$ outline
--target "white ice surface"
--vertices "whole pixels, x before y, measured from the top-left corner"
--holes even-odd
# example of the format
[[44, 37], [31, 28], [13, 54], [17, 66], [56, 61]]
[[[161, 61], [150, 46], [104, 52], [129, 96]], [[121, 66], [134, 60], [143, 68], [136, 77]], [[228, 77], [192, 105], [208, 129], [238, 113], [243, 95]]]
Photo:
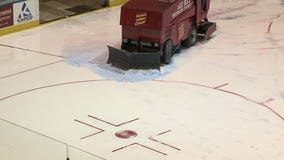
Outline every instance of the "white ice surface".
[[[1, 37], [0, 44], [0, 159], [51, 159], [62, 160], [65, 144], [59, 144], [49, 138], [56, 139], [70, 145], [69, 154], [71, 159], [142, 160], [148, 159], [179, 160], [191, 159], [198, 160], [237, 160], [241, 159], [258, 160], [284, 160], [284, 154], [284, 33], [284, 6], [282, 0], [213, 0], [209, 20], [217, 22], [217, 30], [209, 41], [203, 42], [174, 56], [172, 64], [162, 67], [160, 72], [156, 70], [142, 71], [133, 70], [122, 71], [105, 64], [108, 53], [106, 45], [120, 47], [119, 7], [99, 11], [45, 25], [29, 30]], [[118, 131], [127, 129], [137, 132], [138, 136], [131, 139], [119, 139], [114, 134]], [[117, 124], [138, 118], [137, 120], [117, 127], [89, 117], [88, 114], [112, 123]], [[103, 132], [81, 140], [81, 138], [95, 133], [99, 130], [75, 121], [75, 119], [104, 130]], [[36, 134], [8, 123], [6, 120], [41, 134]], [[115, 151], [115, 150], [128, 145], [131, 146]], [[164, 134], [156, 135], [165, 131], [170, 131]], [[154, 142], [151, 137], [161, 142]], [[51, 148], [61, 148], [57, 151]], [[49, 154], [45, 158], [42, 154]]]

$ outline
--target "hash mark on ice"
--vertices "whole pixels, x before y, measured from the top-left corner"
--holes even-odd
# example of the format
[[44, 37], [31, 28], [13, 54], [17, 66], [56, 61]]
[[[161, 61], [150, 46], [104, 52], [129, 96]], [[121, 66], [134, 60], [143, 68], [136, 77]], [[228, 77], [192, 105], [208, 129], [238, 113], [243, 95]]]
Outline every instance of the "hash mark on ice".
[[[155, 137], [154, 139], [154, 136], [150, 136], [152, 137], [148, 137], [150, 138], [148, 139], [161, 144], [174, 149], [180, 151], [182, 150], [176, 147], [161, 141], [156, 139]], [[160, 136], [167, 133], [171, 132], [171, 130], [167, 130], [169, 131], [165, 131], [157, 134], [155, 136]]]
[[130, 144], [119, 148], [112, 151], [112, 152], [116, 152], [120, 150], [125, 149], [131, 146], [136, 145], [140, 146], [147, 149], [151, 150], [155, 152], [166, 156], [167, 154], [160, 151], [152, 148], [136, 142], [131, 144]]
[[82, 140], [90, 137], [101, 133], [105, 131], [105, 130], [102, 129], [87, 123], [76, 119], [74, 119], [74, 121], [79, 123], [90, 127], [95, 129], [99, 130], [99, 131], [89, 135], [85, 136], [79, 139], [81, 139]]
[[229, 85], [229, 83], [225, 83], [225, 84], [214, 87], [214, 89], [218, 89], [223, 87]]
[[130, 123], [136, 121], [140, 119], [138, 118], [136, 118], [119, 124], [115, 124], [107, 121], [105, 120], [103, 120], [94, 116], [90, 115], [87, 116], [91, 118], [92, 118], [107, 124], [117, 127]]
[[260, 103], [261, 104], [265, 104], [270, 102], [274, 100], [275, 99], [271, 98], [267, 100]]

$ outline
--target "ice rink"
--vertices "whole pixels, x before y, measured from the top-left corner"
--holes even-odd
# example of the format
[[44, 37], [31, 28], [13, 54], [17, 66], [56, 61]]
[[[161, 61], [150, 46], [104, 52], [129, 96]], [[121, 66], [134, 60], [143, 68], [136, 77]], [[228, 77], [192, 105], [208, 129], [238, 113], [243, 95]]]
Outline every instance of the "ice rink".
[[122, 71], [105, 64], [108, 54], [107, 45], [119, 47], [121, 40], [121, 29], [119, 25], [120, 7], [106, 9], [47, 24], [28, 30], [0, 37], [0, 160], [63, 160], [68, 157], [72, 160], [236, 160], [284, 160], [284, 0], [212, 0], [209, 20], [217, 23], [217, 30], [208, 41], [199, 42], [196, 46], [182, 51], [173, 57], [173, 63], [162, 67], [160, 72], [156, 70], [140, 71], [134, 70]]

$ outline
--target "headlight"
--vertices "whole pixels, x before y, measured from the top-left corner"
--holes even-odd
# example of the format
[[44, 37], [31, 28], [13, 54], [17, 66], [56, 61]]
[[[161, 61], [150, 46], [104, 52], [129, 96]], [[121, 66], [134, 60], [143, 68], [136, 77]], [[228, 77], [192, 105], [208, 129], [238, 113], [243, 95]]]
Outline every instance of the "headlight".
[[131, 40], [131, 44], [138, 45], [138, 41], [134, 40]]
[[144, 46], [151, 47], [151, 45], [152, 47], [151, 42], [147, 42], [141, 41], [141, 45]]
[[123, 38], [122, 41], [123, 43], [127, 43], [128, 41], [128, 39], [127, 38]]
[[154, 43], [155, 48], [156, 47], [159, 47], [159, 43]]

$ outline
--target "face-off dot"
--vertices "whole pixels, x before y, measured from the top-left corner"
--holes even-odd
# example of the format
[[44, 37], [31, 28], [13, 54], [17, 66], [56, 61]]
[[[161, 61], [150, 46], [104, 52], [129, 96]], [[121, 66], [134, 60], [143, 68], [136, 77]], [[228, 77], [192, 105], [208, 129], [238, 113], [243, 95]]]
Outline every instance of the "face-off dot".
[[123, 131], [119, 131], [115, 133], [115, 136], [119, 138], [126, 139], [132, 138], [137, 136], [137, 133], [135, 131], [129, 130], [121, 130]]

